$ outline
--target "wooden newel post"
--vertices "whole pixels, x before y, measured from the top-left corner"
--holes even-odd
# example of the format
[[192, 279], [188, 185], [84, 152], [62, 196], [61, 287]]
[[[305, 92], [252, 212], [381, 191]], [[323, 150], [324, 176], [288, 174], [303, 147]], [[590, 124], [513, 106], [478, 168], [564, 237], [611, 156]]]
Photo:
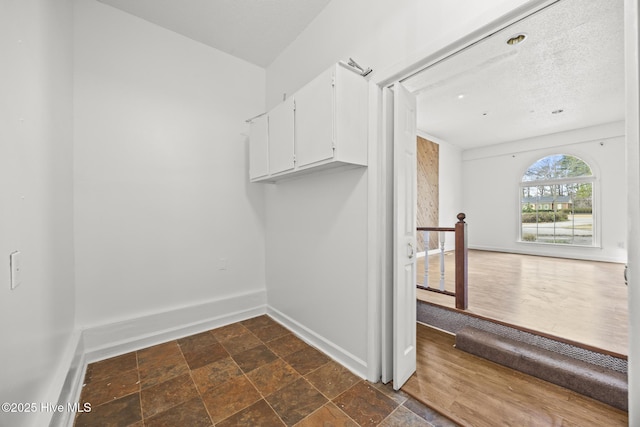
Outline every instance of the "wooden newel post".
[[458, 221], [455, 225], [455, 266], [456, 270], [455, 275], [455, 304], [457, 309], [466, 310], [468, 305], [467, 290], [468, 284], [467, 255], [467, 244], [466, 227], [467, 225], [464, 220], [467, 216], [463, 213], [457, 215]]

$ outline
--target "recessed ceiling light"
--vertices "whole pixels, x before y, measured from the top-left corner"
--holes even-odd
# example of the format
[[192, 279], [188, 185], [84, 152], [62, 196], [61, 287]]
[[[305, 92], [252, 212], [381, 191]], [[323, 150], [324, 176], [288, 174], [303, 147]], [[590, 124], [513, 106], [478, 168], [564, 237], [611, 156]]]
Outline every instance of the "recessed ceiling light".
[[509, 38], [506, 42], [507, 44], [512, 46], [515, 45], [522, 43], [527, 37], [528, 36], [524, 33], [520, 33], [513, 36]]
[[458, 95], [457, 96], [458, 99], [462, 99], [466, 96], [464, 94], [460, 94]]
[[562, 109], [558, 109], [551, 112], [551, 113], [555, 115], [555, 114], [559, 114], [564, 112], [564, 110]]

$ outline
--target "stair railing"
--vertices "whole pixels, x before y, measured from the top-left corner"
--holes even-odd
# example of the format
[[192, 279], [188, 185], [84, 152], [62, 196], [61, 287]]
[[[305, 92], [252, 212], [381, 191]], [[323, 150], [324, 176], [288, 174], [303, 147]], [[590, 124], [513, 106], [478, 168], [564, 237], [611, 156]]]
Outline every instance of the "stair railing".
[[[441, 227], [418, 227], [417, 230], [422, 232], [425, 244], [425, 255], [423, 283], [417, 285], [418, 288], [455, 297], [455, 305], [457, 309], [466, 310], [468, 306], [468, 295], [467, 240], [467, 235], [466, 231], [467, 225], [464, 220], [467, 216], [463, 213], [459, 213], [457, 216], [458, 221], [453, 228]], [[445, 272], [445, 232], [455, 232], [455, 292], [446, 291], [444, 286]], [[439, 288], [434, 288], [429, 286], [429, 274], [428, 245], [430, 232], [438, 232], [440, 251], [440, 271]]]

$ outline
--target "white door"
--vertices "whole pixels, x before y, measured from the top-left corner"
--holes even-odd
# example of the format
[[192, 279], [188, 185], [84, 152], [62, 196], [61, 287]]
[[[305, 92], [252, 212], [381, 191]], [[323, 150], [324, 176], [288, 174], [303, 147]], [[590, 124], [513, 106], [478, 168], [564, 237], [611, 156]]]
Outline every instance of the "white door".
[[416, 233], [417, 183], [416, 171], [417, 166], [416, 147], [416, 98], [401, 84], [397, 82], [394, 86], [394, 151], [393, 169], [394, 181], [393, 187], [394, 199], [394, 250], [393, 317], [393, 381], [394, 389], [398, 390], [416, 370]]

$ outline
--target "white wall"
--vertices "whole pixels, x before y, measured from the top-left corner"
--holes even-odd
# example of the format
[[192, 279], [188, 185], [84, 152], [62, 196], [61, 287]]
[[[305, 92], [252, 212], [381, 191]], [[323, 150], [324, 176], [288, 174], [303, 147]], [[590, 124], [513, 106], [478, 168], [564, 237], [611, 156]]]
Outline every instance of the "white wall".
[[267, 289], [269, 306], [336, 345], [343, 351], [362, 361], [366, 360], [366, 322], [367, 292], [366, 209], [366, 169], [360, 168], [315, 177], [307, 176], [267, 187]]
[[[374, 290], [368, 276], [368, 192], [373, 184], [371, 172], [375, 165], [370, 165], [368, 170], [353, 170], [342, 173], [305, 177], [266, 188], [267, 215], [267, 289], [269, 306], [337, 346], [344, 352], [368, 365], [368, 310], [378, 310], [369, 306], [367, 299]], [[335, 62], [352, 57], [362, 65], [378, 71], [393, 68], [414, 58], [416, 54], [429, 55], [526, 1], [496, 1], [477, 2], [444, 0], [427, 2], [417, 0], [349, 1], [333, 0], [289, 47], [267, 68], [267, 106], [272, 107], [282, 100], [282, 93], [291, 94]]]
[[439, 180], [439, 205], [440, 209], [439, 218], [439, 227], [453, 227], [457, 221], [457, 215], [464, 211], [462, 187], [462, 151], [459, 147], [444, 141], [439, 141], [436, 139], [440, 147], [439, 152], [440, 161], [439, 168], [440, 173]]
[[77, 322], [80, 327], [96, 326], [199, 304], [265, 288], [264, 203], [263, 187], [248, 184], [248, 160], [245, 119], [264, 111], [265, 71], [260, 68], [93, 0], [77, 0], [75, 11], [75, 242], [76, 246]]
[[392, 68], [407, 61], [429, 55], [504, 14], [524, 4], [528, 0], [491, 0], [480, 2], [464, 0], [438, 0], [434, 1], [406, 0], [381, 0], [374, 2], [363, 0], [342, 1], [333, 0], [305, 30], [267, 69], [267, 106], [271, 108], [282, 100], [283, 93], [290, 94], [335, 62], [353, 57], [361, 66], [374, 68], [373, 80], [382, 71]]
[[[72, 143], [72, 9], [70, 1], [23, 0], [0, 2], [0, 49], [3, 58], [0, 70], [0, 207], [0, 338], [2, 342], [0, 354], [0, 402], [41, 402], [56, 399], [54, 379], [72, 336], [74, 308], [73, 244], [72, 231], [73, 210]], [[9, 254], [17, 249], [22, 253], [22, 285], [10, 291]], [[8, 414], [1, 412], [0, 425], [14, 426], [35, 425], [38, 414]]]
[[[472, 248], [517, 252], [605, 261], [626, 262], [626, 186], [624, 123], [620, 122], [551, 135], [463, 152], [463, 186], [464, 204], [469, 230], [468, 245]], [[546, 156], [560, 153], [574, 155], [588, 162], [597, 178], [599, 214], [596, 219], [600, 229], [601, 239], [600, 247], [596, 248], [545, 245], [517, 242], [519, 234], [519, 183], [526, 169], [536, 161]]]

